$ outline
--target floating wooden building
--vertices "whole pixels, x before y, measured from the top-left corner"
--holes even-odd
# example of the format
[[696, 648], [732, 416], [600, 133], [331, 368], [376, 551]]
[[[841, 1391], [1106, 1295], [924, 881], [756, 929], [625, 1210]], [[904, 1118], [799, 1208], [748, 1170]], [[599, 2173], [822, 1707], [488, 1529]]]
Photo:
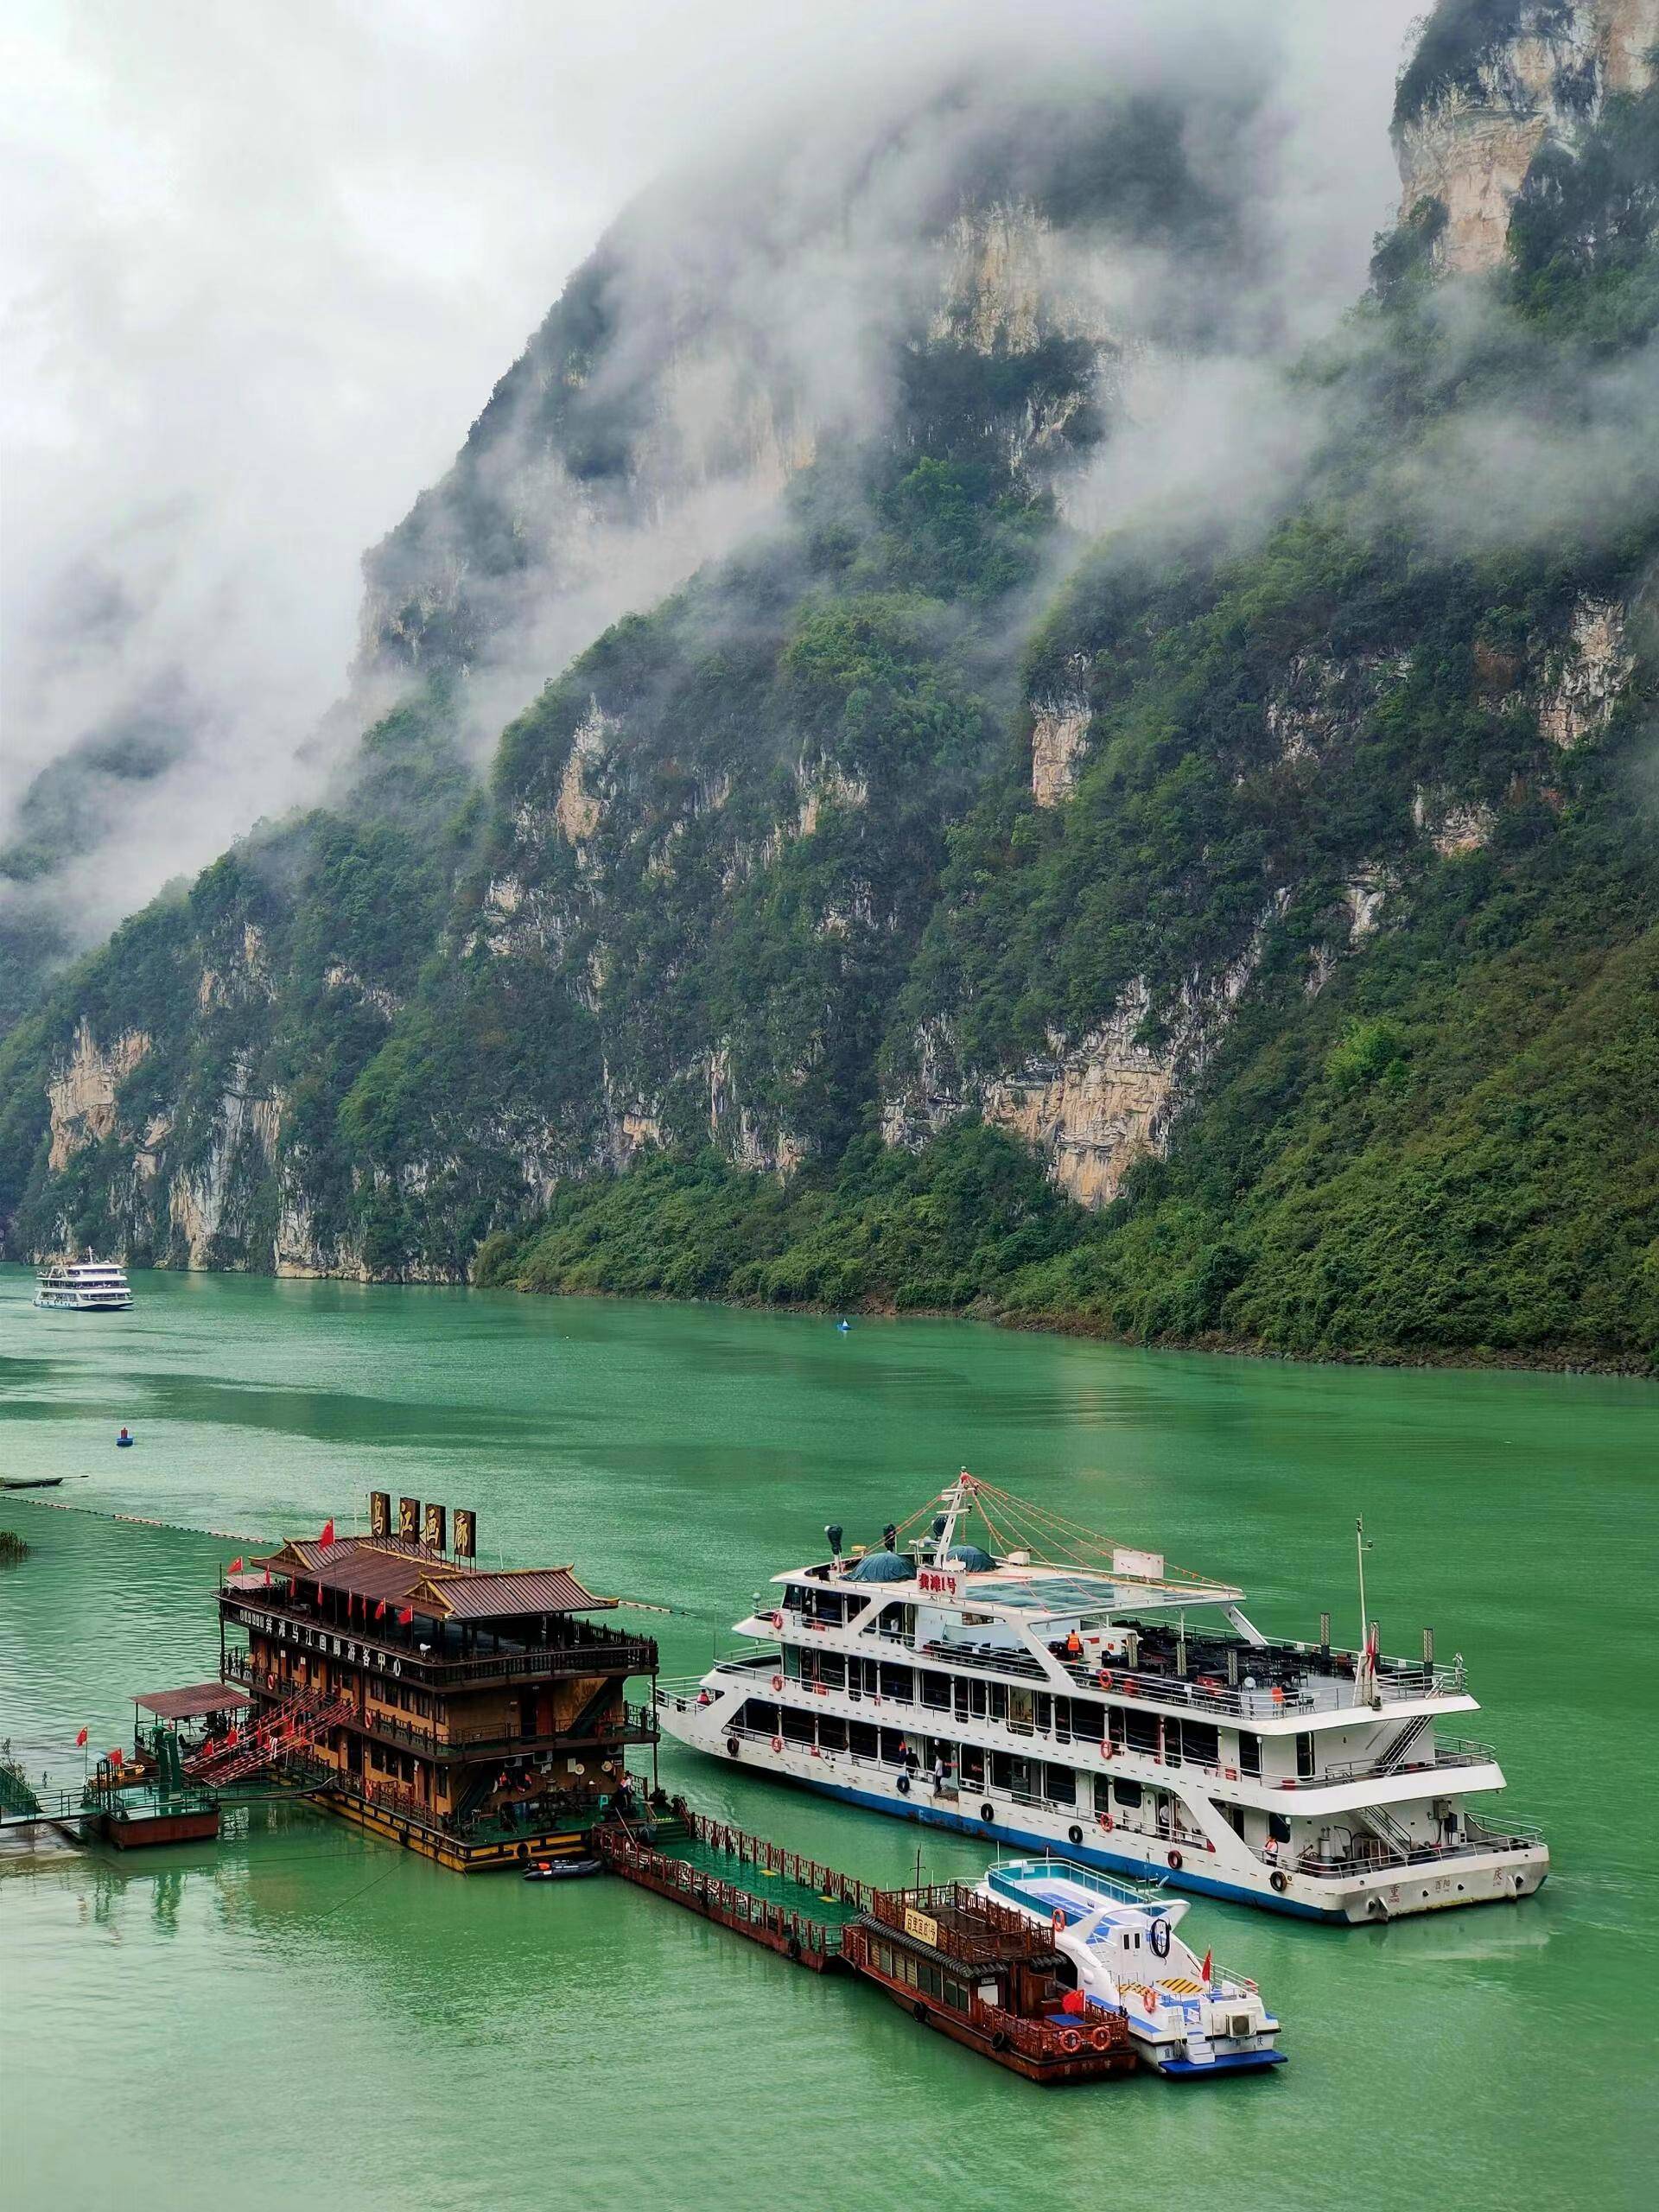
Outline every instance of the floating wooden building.
[[658, 1656], [652, 1639], [619, 1633], [588, 1618], [615, 1605], [587, 1591], [569, 1567], [491, 1571], [442, 1550], [442, 1520], [427, 1529], [436, 1542], [390, 1534], [385, 1499], [375, 1497], [376, 1534], [287, 1544], [227, 1577], [220, 1592], [221, 1673], [253, 1700], [245, 1734], [251, 1745], [289, 1745], [313, 1767], [315, 1802], [460, 1872], [575, 1854], [624, 1785], [628, 1747], [653, 1745], [658, 1736], [652, 1701], [628, 1702], [629, 1679], [655, 1675]]

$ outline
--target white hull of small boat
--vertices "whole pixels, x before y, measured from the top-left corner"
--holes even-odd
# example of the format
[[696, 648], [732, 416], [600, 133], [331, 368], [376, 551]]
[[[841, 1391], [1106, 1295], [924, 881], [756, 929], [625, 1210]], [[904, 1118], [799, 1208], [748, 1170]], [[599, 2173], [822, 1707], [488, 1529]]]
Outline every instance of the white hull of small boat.
[[1075, 1967], [1078, 1989], [1088, 2005], [1122, 2012], [1138, 2054], [1147, 2066], [1173, 2078], [1198, 2079], [1238, 2072], [1263, 2071], [1286, 2062], [1275, 2045], [1281, 2023], [1266, 2007], [1255, 1982], [1216, 1968], [1208, 1952], [1201, 1961], [1174, 1931], [1191, 1907], [1150, 1887], [1115, 1882], [1064, 1859], [1036, 1859], [1007, 1862], [988, 1872], [979, 1894], [1052, 1929], [1055, 1948]]

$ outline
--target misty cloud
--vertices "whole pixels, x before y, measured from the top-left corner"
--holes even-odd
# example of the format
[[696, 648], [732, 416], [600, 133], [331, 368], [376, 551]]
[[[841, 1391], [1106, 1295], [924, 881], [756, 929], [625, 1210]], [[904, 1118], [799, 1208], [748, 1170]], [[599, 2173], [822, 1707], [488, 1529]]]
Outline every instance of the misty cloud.
[[[949, 255], [929, 238], [974, 162], [1006, 162], [1010, 190], [1052, 149], [1021, 143], [1018, 123], [1042, 108], [1087, 146], [1086, 92], [1179, 95], [1191, 168], [1239, 219], [1247, 247], [1224, 296], [1177, 254], [1054, 235], [1043, 278], [1057, 315], [1126, 338], [1124, 391], [1141, 436], [1090, 494], [1104, 509], [1220, 480], [1201, 455], [1237, 447], [1231, 498], [1254, 502], [1284, 467], [1261, 425], [1284, 414], [1258, 366], [1325, 327], [1353, 295], [1394, 189], [1385, 123], [1408, 8], [1331, 10], [1323, 2], [900, 6], [833, 0], [787, 27], [749, 0], [544, 11], [510, 3], [386, 16], [340, 0], [306, 0], [282, 12], [23, 9], [9, 22], [13, 232], [5, 277], [7, 514], [1, 603], [8, 664], [0, 838], [29, 838], [47, 806], [74, 850], [52, 889], [82, 939], [99, 933], [181, 868], [199, 867], [253, 820], [323, 791], [338, 750], [326, 718], [353, 657], [359, 556], [441, 472], [497, 374], [618, 207], [664, 168], [672, 171], [613, 227], [614, 333], [596, 395], [648, 386], [658, 416], [658, 472], [621, 507], [512, 438], [494, 459], [539, 546], [468, 702], [478, 745], [618, 613], [649, 602], [755, 527], [800, 450], [887, 407], [893, 338], [937, 301]], [[124, 756], [111, 734], [143, 727], [147, 744]], [[1178, 348], [1161, 383], [1152, 342]]]

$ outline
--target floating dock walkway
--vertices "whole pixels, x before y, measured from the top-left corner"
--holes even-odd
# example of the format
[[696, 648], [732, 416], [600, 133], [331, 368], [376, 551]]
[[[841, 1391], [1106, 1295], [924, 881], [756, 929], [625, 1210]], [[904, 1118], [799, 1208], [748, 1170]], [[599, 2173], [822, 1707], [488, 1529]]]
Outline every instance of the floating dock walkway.
[[594, 1832], [594, 1848], [608, 1870], [820, 1974], [840, 1961], [842, 1929], [869, 1908], [875, 1893], [867, 1884], [695, 1811], [677, 1799], [674, 1823], [683, 1833], [671, 1840], [663, 1828], [648, 1842], [634, 1827], [613, 1822]]
[[693, 1810], [676, 1798], [672, 1821], [650, 1837], [634, 1827], [614, 1820], [594, 1829], [594, 1848], [609, 1871], [818, 1974], [844, 1970], [909, 2010], [913, 2018], [1033, 2082], [1057, 2084], [1102, 2080], [1133, 2073], [1138, 2063], [1122, 2013], [1097, 2013], [1087, 2022], [1067, 2009], [1063, 1963], [1046, 1930], [957, 1883], [887, 1891]]

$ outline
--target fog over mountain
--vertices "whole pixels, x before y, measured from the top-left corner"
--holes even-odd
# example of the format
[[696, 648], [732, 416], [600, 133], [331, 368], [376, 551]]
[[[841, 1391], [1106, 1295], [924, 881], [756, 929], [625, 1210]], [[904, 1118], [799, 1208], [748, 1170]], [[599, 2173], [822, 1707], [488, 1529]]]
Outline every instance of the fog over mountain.
[[[91, 943], [176, 873], [195, 869], [255, 820], [321, 792], [380, 690], [338, 710], [357, 644], [359, 561], [443, 467], [501, 368], [608, 223], [632, 289], [638, 346], [660, 344], [664, 300], [724, 319], [728, 340], [676, 387], [675, 406], [715, 442], [730, 427], [734, 351], [788, 385], [815, 431], [884, 404], [874, 336], [904, 311], [930, 190], [947, 191], [963, 132], [993, 137], [1001, 86], [1090, 78], [1186, 97], [1195, 170], [1248, 210], [1253, 283], [1234, 285], [1224, 361], [1182, 399], [1179, 378], [1157, 383], [1160, 437], [1114, 455], [1147, 495], [1202, 456], [1249, 503], [1281, 461], [1271, 435], [1240, 436], [1258, 390], [1250, 365], [1325, 330], [1362, 284], [1365, 250], [1395, 197], [1385, 126], [1410, 8], [1109, 0], [1107, 4], [886, 6], [836, 0], [787, 22], [746, 0], [700, 6], [365, 8], [316, 0], [280, 11], [22, 7], [8, 14], [3, 287], [5, 518], [0, 600], [5, 658], [0, 925], [25, 958]], [[472, 702], [477, 748], [615, 613], [646, 603], [755, 525], [775, 485], [716, 469], [593, 533], [580, 566], [516, 608], [512, 645]], [[1109, 306], [1147, 321], [1194, 312], [1150, 253]], [[626, 333], [607, 373], [627, 374]]]

